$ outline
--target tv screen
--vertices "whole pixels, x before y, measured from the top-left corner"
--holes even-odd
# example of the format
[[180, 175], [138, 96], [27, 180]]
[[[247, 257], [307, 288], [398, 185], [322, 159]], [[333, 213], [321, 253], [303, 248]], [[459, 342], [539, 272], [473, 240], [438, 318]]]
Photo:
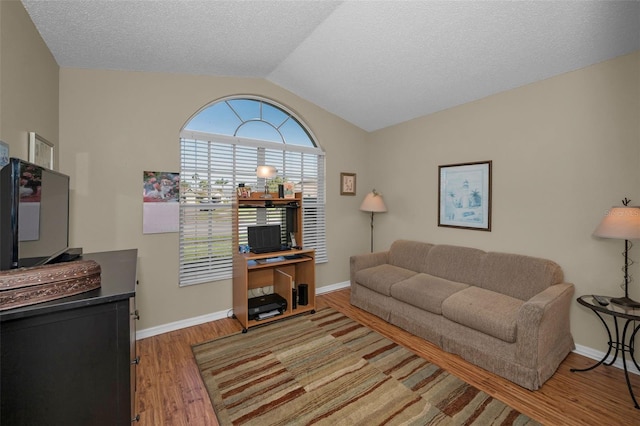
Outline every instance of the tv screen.
[[0, 248], [0, 269], [35, 266], [46, 263], [68, 250], [69, 206], [69, 176], [17, 159], [12, 159], [0, 172], [0, 237], [2, 241]]

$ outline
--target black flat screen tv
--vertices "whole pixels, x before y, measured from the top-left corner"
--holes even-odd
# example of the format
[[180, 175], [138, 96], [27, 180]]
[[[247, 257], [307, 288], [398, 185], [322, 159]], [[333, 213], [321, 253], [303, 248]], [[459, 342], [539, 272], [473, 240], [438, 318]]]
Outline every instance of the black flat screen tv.
[[50, 262], [68, 249], [69, 241], [69, 177], [65, 175], [16, 158], [11, 158], [9, 163], [0, 170], [0, 270], [41, 265]]

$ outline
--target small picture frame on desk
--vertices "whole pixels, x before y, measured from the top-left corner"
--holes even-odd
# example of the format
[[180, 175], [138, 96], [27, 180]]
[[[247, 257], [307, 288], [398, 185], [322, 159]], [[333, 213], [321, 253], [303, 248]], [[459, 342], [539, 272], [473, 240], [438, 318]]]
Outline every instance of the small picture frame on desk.
[[238, 186], [237, 190], [237, 194], [239, 198], [250, 198], [251, 196], [251, 187], [242, 184]]
[[284, 182], [283, 185], [283, 197], [286, 199], [291, 199], [295, 198], [294, 187], [294, 183], [292, 182]]
[[340, 174], [340, 195], [356, 196], [356, 173], [346, 173], [344, 172]]

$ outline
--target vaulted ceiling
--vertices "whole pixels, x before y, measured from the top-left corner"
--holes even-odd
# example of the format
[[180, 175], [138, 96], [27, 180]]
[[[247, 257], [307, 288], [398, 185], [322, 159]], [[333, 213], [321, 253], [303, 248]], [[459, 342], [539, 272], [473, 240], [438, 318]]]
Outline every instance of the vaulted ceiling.
[[367, 131], [372, 131], [626, 54], [640, 49], [640, 1], [241, 1], [157, 0], [153, 1], [73, 0], [21, 0], [60, 67], [256, 77], [268, 80], [318, 105]]

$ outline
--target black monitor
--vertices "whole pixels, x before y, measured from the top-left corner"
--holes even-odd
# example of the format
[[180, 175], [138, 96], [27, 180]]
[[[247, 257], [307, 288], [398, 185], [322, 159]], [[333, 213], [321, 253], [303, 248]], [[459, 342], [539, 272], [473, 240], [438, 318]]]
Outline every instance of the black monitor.
[[254, 253], [266, 253], [278, 251], [282, 250], [281, 229], [281, 225], [260, 225], [258, 226], [248, 226], [247, 229], [248, 243], [250, 247], [250, 251]]
[[68, 246], [69, 212], [69, 177], [60, 173], [12, 157], [9, 163], [0, 170], [0, 270], [22, 267], [34, 266], [48, 263], [67, 250]]

